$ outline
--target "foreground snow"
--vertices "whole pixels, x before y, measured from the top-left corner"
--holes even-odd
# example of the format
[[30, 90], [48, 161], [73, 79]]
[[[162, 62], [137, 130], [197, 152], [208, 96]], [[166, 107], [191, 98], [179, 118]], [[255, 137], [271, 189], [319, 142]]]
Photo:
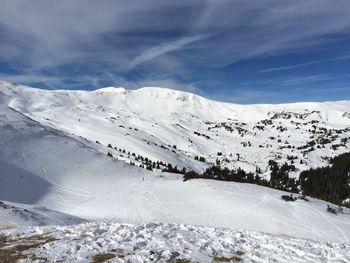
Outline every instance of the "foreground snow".
[[24, 261], [34, 257], [46, 262], [87, 262], [99, 256], [106, 256], [111, 258], [111, 262], [233, 262], [241, 260], [243, 262], [350, 262], [350, 243], [329, 243], [293, 238], [286, 236], [269, 235], [258, 232], [238, 231], [222, 228], [198, 227], [181, 224], [155, 224], [131, 225], [112, 222], [96, 222], [70, 226], [60, 226], [38, 227], [3, 231], [8, 241], [2, 249], [8, 249], [12, 246], [20, 244], [39, 244], [32, 246], [35, 248], [24, 251], [25, 257]]

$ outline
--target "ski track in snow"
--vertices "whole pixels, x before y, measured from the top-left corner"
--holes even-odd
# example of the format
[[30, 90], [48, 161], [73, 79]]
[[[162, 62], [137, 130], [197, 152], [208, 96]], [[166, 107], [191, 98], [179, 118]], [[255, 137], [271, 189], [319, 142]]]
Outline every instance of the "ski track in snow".
[[[103, 218], [100, 214], [95, 212], [94, 209], [90, 209], [83, 206], [82, 204], [87, 202], [97, 197], [91, 192], [87, 191], [83, 189], [68, 187], [59, 184], [50, 179], [45, 169], [41, 168], [44, 174], [44, 178], [53, 185], [55, 186], [55, 190], [56, 194], [52, 193], [48, 194], [48, 199], [52, 200], [57, 203], [66, 207], [70, 207], [69, 210], [74, 211], [80, 210], [90, 214], [91, 215], [95, 215], [96, 218], [103, 219]], [[67, 194], [71, 196], [68, 200]], [[74, 204], [71, 202], [73, 201], [77, 202]], [[62, 195], [65, 196], [66, 197], [62, 197]]]

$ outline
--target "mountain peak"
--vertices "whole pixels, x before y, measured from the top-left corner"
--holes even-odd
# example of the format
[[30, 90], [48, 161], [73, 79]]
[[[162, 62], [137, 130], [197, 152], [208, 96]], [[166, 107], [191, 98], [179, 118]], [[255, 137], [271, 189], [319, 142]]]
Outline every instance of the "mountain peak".
[[121, 93], [126, 92], [126, 89], [122, 87], [103, 87], [105, 88], [100, 88], [93, 91], [93, 92], [100, 93]]
[[152, 98], [156, 98], [175, 101], [180, 102], [186, 102], [203, 101], [207, 101], [209, 100], [199, 95], [185, 91], [170, 89], [171, 88], [157, 87], [143, 87], [133, 91], [134, 94], [140, 96], [146, 96]]

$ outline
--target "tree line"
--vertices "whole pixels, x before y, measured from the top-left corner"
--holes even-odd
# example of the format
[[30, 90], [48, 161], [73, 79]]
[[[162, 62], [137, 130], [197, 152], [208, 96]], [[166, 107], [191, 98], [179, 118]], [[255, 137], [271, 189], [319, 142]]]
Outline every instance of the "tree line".
[[343, 200], [350, 200], [350, 153], [345, 153], [331, 159], [329, 166], [318, 168], [312, 168], [301, 172], [298, 178], [291, 178], [288, 173], [295, 170], [295, 165], [286, 163], [279, 165], [276, 161], [272, 160], [268, 162], [270, 170], [270, 180], [268, 181], [259, 175], [261, 172], [258, 167], [254, 173], [245, 171], [240, 168], [231, 170], [226, 167], [223, 168], [218, 164], [208, 168], [204, 172], [200, 174], [194, 171], [188, 171], [184, 174], [183, 179], [185, 181], [193, 179], [211, 179], [223, 181], [230, 181], [244, 183], [250, 183], [299, 194], [306, 195], [333, 203], [339, 205], [344, 205], [350, 207], [350, 203]]
[[[330, 165], [324, 167], [318, 168], [314, 168], [301, 172], [299, 177], [300, 185], [301, 190], [304, 194], [337, 204], [342, 204], [344, 200], [350, 198], [350, 153], [345, 153], [330, 159]], [[349, 206], [349, 203], [346, 205]]]

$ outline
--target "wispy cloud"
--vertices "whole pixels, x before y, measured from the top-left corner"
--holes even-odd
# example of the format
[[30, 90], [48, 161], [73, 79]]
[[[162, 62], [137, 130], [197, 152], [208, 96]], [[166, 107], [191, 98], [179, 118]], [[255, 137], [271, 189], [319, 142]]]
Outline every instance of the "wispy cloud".
[[[35, 0], [2, 0], [0, 4], [0, 72], [19, 82], [29, 80], [68, 87], [75, 87], [85, 81], [87, 86], [92, 87], [106, 83], [115, 84], [113, 79], [124, 78], [136, 83], [158, 84], [157, 80], [169, 80], [185, 87], [206, 78], [210, 81], [220, 81], [227, 66], [246, 60], [316, 49], [325, 45], [336, 45], [343, 41], [347, 41], [350, 30], [350, 1], [346, 0], [296, 0], [292, 1], [262, 0], [196, 0], [192, 1], [182, 0], [175, 1], [151, 0], [136, 1], [118, 0], [93, 1], [87, 0], [65, 0], [57, 1]], [[326, 60], [318, 60], [293, 65], [289, 65], [262, 70], [262, 72], [272, 72], [304, 67], [326, 62]], [[334, 58], [334, 61], [349, 59], [345, 56]]]
[[265, 73], [279, 71], [288, 70], [303, 67], [318, 64], [333, 61], [348, 60], [350, 59], [350, 55], [342, 55], [344, 56], [340, 56], [333, 58], [325, 59], [312, 61], [310, 62], [297, 64], [279, 67], [270, 68], [259, 71], [261, 73]]
[[329, 76], [320, 74], [320, 75], [301, 76], [285, 78], [278, 80], [275, 81], [275, 84], [284, 85], [291, 85], [295, 86], [307, 83], [311, 83], [315, 82], [326, 81], [332, 79]]
[[128, 64], [127, 69], [131, 69], [143, 63], [153, 59], [166, 53], [178, 50], [192, 43], [203, 39], [207, 37], [206, 35], [197, 35], [199, 36], [194, 36], [186, 37], [170, 42], [164, 43], [146, 50], [141, 53], [141, 54], [137, 56]]
[[[346, 0], [338, 0], [336, 4], [330, 0], [288, 1], [269, 0], [263, 1], [254, 0], [249, 2], [242, 0], [232, 1], [224, 0], [190, 1], [180, 0], [175, 3], [159, 0], [147, 0], [135, 3], [122, 0], [116, 1], [71, 1], [65, 0], [57, 2], [39, 1], [19, 1], [3, 0], [0, 5], [0, 30], [2, 37], [0, 45], [0, 60], [12, 61], [27, 66], [53, 67], [57, 65], [92, 63], [97, 67], [106, 66], [124, 70], [126, 64], [131, 68], [151, 60], [163, 54], [176, 50], [196, 41], [202, 40], [196, 49], [181, 53], [169, 58], [178, 60], [182, 65], [188, 64], [201, 66], [210, 65], [222, 66], [245, 59], [271, 55], [299, 49], [314, 47], [328, 40], [325, 36], [335, 33], [340, 40], [343, 33], [350, 30], [350, 2]], [[216, 36], [215, 37], [203, 38], [207, 34]]]

